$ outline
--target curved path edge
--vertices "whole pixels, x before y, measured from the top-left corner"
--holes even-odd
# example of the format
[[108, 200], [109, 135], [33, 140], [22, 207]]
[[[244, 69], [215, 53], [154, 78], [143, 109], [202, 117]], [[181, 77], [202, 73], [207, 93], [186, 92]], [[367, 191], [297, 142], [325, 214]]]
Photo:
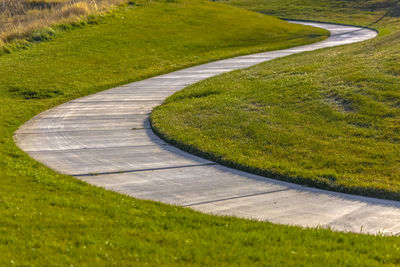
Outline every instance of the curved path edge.
[[15, 141], [19, 147], [41, 163], [61, 173], [71, 175], [95, 185], [142, 199], [149, 199], [189, 207], [204, 212], [221, 215], [230, 215], [261, 220], [267, 220], [274, 223], [296, 225], [308, 227], [329, 227], [333, 230], [396, 235], [400, 233], [400, 202], [383, 200], [332, 192], [274, 180], [229, 168], [187, 153], [164, 142], [151, 131], [149, 123], [149, 115], [154, 107], [161, 104], [165, 98], [191, 84], [224, 73], [248, 67], [277, 58], [307, 51], [353, 43], [373, 38], [377, 33], [373, 30], [349, 26], [320, 23], [290, 21], [296, 23], [323, 28], [331, 31], [331, 36], [322, 42], [281, 50], [236, 57], [200, 65], [118, 87], [74, 100], [41, 113], [20, 127], [14, 135]]

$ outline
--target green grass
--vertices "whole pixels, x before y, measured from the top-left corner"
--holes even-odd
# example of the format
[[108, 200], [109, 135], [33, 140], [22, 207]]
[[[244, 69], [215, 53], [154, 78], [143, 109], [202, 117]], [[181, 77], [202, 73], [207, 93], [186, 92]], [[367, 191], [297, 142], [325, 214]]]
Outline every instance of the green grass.
[[[262, 64], [245, 70], [227, 74], [201, 82], [171, 96], [164, 105], [156, 109], [151, 116], [153, 125], [161, 135], [184, 148], [229, 165], [279, 179], [345, 192], [400, 200], [400, 67], [400, 18], [390, 14], [374, 26], [382, 32], [378, 38], [358, 44], [297, 55]], [[384, 11], [368, 12], [361, 18], [364, 7], [350, 9], [349, 13], [343, 12], [343, 8], [333, 8], [339, 1], [321, 1], [311, 7], [303, 7], [308, 1], [301, 1], [303, 5], [295, 6], [300, 1], [286, 1], [281, 11], [275, 1], [256, 1], [234, 0], [234, 4], [257, 10], [262, 10], [285, 17], [292, 16], [303, 19], [328, 19], [338, 22], [364, 24], [368, 21], [374, 21], [382, 15]], [[347, 1], [354, 6], [362, 6], [365, 1]], [[322, 9], [311, 16], [302, 11]]]
[[[287, 0], [283, 1], [279, 0], [221, 0], [221, 2], [247, 9], [279, 17], [295, 19], [317, 20], [324, 21], [337, 22], [365, 26], [375, 21], [387, 11], [397, 0], [325, 0], [321, 1], [309, 0]], [[394, 13], [399, 12], [392, 8]]]
[[16, 147], [12, 140], [12, 135], [19, 125], [41, 111], [71, 99], [117, 85], [207, 61], [245, 53], [286, 47], [319, 40], [311, 37], [326, 32], [302, 27], [295, 27], [275, 19], [241, 10], [207, 2], [185, 1], [164, 3], [154, 2], [137, 6], [127, 6], [104, 17], [93, 19], [87, 25], [61, 26], [53, 30], [49, 41], [36, 44], [27, 49], [0, 56], [0, 119], [1, 123], [0, 156], [0, 266], [19, 265], [92, 265], [171, 265], [205, 264], [210, 265], [284, 263], [300, 263], [317, 264], [323, 260], [333, 265], [346, 263], [395, 264], [400, 262], [396, 238], [389, 238], [336, 233], [326, 230], [308, 230], [232, 218], [213, 217], [182, 208], [138, 200], [90, 186], [74, 178], [57, 174], [31, 159]]
[[[108, 16], [94, 20], [90, 24], [56, 29], [50, 41], [41, 43], [24, 50], [0, 57], [0, 130], [0, 266], [39, 266], [82, 266], [181, 265], [318, 265], [322, 262], [328, 265], [399, 265], [400, 261], [398, 238], [338, 233], [320, 229], [303, 229], [234, 218], [208, 216], [188, 209], [135, 199], [91, 186], [74, 178], [58, 174], [31, 159], [16, 147], [12, 140], [12, 135], [19, 125], [41, 111], [71, 99], [120, 84], [214, 59], [250, 52], [283, 47], [311, 41], [308, 35], [317, 33], [309, 28], [286, 28], [285, 24], [271, 18], [208, 2], [182, 1], [165, 3], [152, 1], [152, 3], [122, 8]], [[270, 43], [271, 33], [281, 35], [280, 43]], [[283, 31], [271, 32], [271, 28], [279, 25]]]

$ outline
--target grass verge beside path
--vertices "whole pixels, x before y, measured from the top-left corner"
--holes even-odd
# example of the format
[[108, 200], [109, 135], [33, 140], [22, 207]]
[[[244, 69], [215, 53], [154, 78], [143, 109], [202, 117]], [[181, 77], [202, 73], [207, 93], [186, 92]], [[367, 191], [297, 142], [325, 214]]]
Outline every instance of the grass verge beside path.
[[[345, 192], [400, 200], [400, 152], [399, 148], [400, 134], [400, 18], [392, 12], [374, 26], [382, 32], [378, 38], [362, 43], [292, 56], [263, 64], [245, 70], [227, 74], [204, 81], [181, 91], [168, 98], [165, 104], [157, 108], [151, 116], [154, 127], [167, 138], [187, 148], [229, 165], [279, 179]], [[234, 0], [235, 4], [256, 10], [268, 12], [285, 17], [292, 16], [296, 18], [321, 20], [330, 18], [334, 22], [362, 24], [376, 20], [384, 14], [384, 9], [377, 8], [373, 11], [364, 12], [365, 1], [342, 1], [353, 7], [347, 9], [333, 1], [322, 1], [305, 7], [308, 1], [281, 1], [279, 5], [286, 7], [281, 10], [275, 1], [256, 1]], [[371, 7], [379, 1], [368, 1]]]
[[399, 264], [398, 239], [350, 234], [334, 233], [328, 230], [303, 230], [299, 228], [232, 218], [213, 217], [182, 208], [138, 200], [90, 186], [74, 178], [57, 174], [31, 159], [16, 147], [11, 136], [18, 126], [39, 112], [71, 99], [117, 85], [215, 59], [241, 54], [298, 45], [319, 39], [323, 31], [291, 25], [272, 18], [238, 9], [201, 1], [153, 2], [152, 3], [126, 7], [96, 21], [57, 33], [51, 41], [41, 43], [28, 49], [0, 56], [0, 130], [0, 262], [0, 266], [25, 265], [92, 265], [165, 265], [218, 265], [239, 264], [243, 265], [296, 264], [318, 265], [322, 262], [332, 265], [345, 264]]
[[[0, 113], [1, 117], [0, 162], [0, 266], [22, 265], [37, 266], [69, 265], [82, 266], [182, 265], [273, 265], [290, 264], [319, 265], [323, 262], [329, 265], [395, 265], [400, 263], [398, 238], [337, 233], [319, 229], [304, 230], [299, 228], [245, 220], [210, 216], [179, 207], [138, 200], [90, 186], [74, 178], [58, 174], [38, 164], [17, 148], [12, 141], [12, 134], [19, 125], [39, 112], [65, 101], [112, 86], [213, 59], [252, 51], [267, 49], [269, 19], [262, 16], [206, 2], [185, 1], [162, 3], [152, 1], [150, 5], [124, 9], [94, 24], [58, 34], [51, 41], [42, 43], [27, 50], [0, 57]], [[257, 37], [248, 39], [249, 35]]]
[[221, 0], [220, 2], [239, 7], [275, 16], [294, 19], [314, 20], [329, 22], [333, 22], [356, 25], [365, 26], [370, 24], [377, 20], [389, 10], [389, 15], [393, 17], [400, 14], [400, 5], [396, 4], [399, 0], [323, 0], [321, 1], [309, 0], [228, 0]]

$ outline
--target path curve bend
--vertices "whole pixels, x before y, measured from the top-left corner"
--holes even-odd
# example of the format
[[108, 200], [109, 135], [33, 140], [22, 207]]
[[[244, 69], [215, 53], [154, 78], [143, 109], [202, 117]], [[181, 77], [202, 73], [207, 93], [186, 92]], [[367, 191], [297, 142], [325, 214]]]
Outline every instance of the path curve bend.
[[288, 55], [367, 40], [376, 36], [376, 31], [356, 27], [321, 23], [301, 22], [294, 22], [323, 28], [331, 31], [331, 36], [322, 42], [281, 50], [236, 57], [205, 64], [185, 69], [118, 87], [74, 100], [51, 109], [38, 115], [19, 128], [14, 137], [17, 145], [31, 156], [49, 167], [61, 173], [71, 175], [95, 185], [126, 194], [137, 198], [154, 200], [188, 207], [208, 213], [223, 215], [231, 215], [269, 221], [275, 223], [314, 227], [315, 226], [330, 227], [334, 230], [373, 233], [400, 234], [400, 202], [382, 200], [326, 191], [278, 181], [232, 169], [184, 152], [162, 141], [150, 130], [149, 115], [154, 107], [161, 104], [165, 98], [189, 85], [216, 75], [243, 68]]

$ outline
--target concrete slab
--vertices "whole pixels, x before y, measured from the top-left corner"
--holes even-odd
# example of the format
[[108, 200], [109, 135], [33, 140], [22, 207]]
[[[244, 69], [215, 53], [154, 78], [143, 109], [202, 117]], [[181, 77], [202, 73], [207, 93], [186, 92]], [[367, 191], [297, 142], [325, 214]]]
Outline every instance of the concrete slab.
[[16, 141], [25, 144], [25, 151], [30, 152], [67, 150], [88, 149], [115, 147], [147, 146], [156, 144], [165, 145], [166, 143], [158, 138], [151, 130], [151, 128], [134, 130], [122, 130], [118, 129], [97, 130], [89, 129], [91, 130], [68, 131], [45, 132], [22, 134], [16, 135]]
[[90, 116], [84, 116], [84, 118], [77, 116], [74, 118], [69, 118], [65, 119], [61, 118], [51, 118], [53, 119], [38, 118], [37, 120], [30, 122], [33, 126], [29, 129], [31, 133], [39, 133], [67, 131], [77, 131], [100, 130], [111, 130], [132, 128], [148, 128], [150, 127], [148, 118], [143, 116], [141, 117], [136, 117], [132, 114], [123, 114], [118, 118], [113, 117], [109, 118], [96, 119], [88, 118]]
[[86, 149], [73, 149], [30, 151], [29, 154], [38, 161], [42, 162], [49, 167], [59, 172], [76, 176], [87, 175], [110, 174], [118, 174], [122, 172], [132, 172], [136, 171], [169, 168], [174, 168], [188, 166], [209, 164], [213, 162], [195, 156], [182, 151], [174, 147], [167, 145], [162, 145], [154, 143], [153, 145], [138, 145], [127, 147], [113, 147]]

